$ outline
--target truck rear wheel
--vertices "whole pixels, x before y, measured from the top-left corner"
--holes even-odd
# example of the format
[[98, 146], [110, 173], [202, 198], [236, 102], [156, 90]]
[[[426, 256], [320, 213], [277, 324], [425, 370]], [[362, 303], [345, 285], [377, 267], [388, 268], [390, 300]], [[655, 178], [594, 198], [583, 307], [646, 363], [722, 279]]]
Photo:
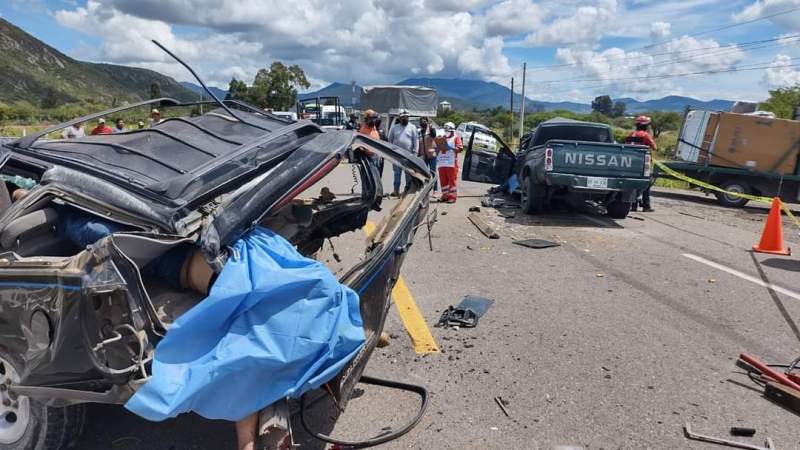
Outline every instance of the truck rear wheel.
[[630, 211], [631, 207], [631, 203], [617, 200], [614, 200], [606, 206], [607, 214], [611, 217], [617, 219], [623, 219], [627, 217]]
[[522, 209], [525, 214], [537, 214], [541, 213], [544, 207], [544, 198], [537, 196], [535, 197], [530, 194], [536, 191], [535, 190], [534, 182], [532, 177], [528, 176], [523, 178], [521, 194], [521, 205]]
[[[715, 195], [718, 201], [722, 206], [739, 208], [745, 206], [749, 201], [748, 199], [739, 197], [733, 195], [720, 192], [715, 192]], [[720, 187], [725, 190], [734, 193], [747, 194], [749, 191], [748, 187], [744, 184], [738, 181], [724, 181]]]
[[[12, 395], [6, 388], [0, 388], [0, 450], [64, 450], [74, 447], [82, 431], [85, 414], [85, 405], [62, 407], [50, 407], [28, 397]], [[10, 382], [18, 382], [20, 364], [11, 361], [10, 357], [0, 348], [0, 384], [5, 386]]]

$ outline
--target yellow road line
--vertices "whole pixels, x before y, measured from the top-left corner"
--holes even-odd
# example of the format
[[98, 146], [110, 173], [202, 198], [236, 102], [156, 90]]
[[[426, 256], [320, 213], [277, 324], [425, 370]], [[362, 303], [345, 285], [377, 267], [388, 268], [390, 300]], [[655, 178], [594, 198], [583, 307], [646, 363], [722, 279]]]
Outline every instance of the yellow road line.
[[[392, 298], [406, 330], [413, 343], [414, 349], [417, 354], [438, 353], [439, 349], [437, 344], [428, 327], [424, 317], [417, 306], [411, 293], [401, 274], [392, 291]], [[376, 228], [375, 224], [371, 222], [367, 222], [364, 228], [365, 233], [369, 236], [373, 234]]]

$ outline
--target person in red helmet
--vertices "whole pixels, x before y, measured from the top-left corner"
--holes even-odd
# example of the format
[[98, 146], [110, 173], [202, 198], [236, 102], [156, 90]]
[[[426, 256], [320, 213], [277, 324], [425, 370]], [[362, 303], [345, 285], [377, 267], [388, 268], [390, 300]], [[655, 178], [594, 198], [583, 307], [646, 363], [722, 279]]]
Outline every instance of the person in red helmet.
[[[657, 150], [656, 142], [647, 130], [651, 123], [650, 117], [643, 115], [641, 115], [635, 118], [635, 130], [628, 134], [625, 140], [626, 144], [646, 145], [653, 151]], [[632, 206], [632, 211], [636, 211], [637, 207], [640, 206], [644, 212], [650, 212], [654, 211], [650, 203], [650, 186], [642, 192], [641, 200], [638, 205], [635, 202]]]

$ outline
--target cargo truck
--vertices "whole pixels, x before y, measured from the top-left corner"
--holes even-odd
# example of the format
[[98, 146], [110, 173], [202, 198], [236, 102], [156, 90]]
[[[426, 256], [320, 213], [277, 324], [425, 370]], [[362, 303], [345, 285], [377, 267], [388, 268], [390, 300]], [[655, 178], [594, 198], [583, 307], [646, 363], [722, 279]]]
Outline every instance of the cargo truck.
[[[664, 162], [667, 167], [696, 179], [722, 188], [729, 192], [750, 194], [771, 197], [779, 197], [786, 202], [797, 202], [800, 198], [800, 168], [798, 162], [800, 143], [800, 122], [756, 115], [709, 111], [700, 109], [689, 109], [684, 116], [673, 161]], [[748, 203], [748, 199], [731, 194], [713, 192], [720, 205], [732, 207], [742, 207]], [[656, 168], [654, 172], [655, 176], [669, 178], [668, 174]]]

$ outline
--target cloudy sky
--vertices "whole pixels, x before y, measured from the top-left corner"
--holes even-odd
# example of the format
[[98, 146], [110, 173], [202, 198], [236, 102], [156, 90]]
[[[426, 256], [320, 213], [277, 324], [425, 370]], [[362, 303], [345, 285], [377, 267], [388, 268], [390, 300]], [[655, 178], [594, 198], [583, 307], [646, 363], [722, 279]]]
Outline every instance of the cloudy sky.
[[688, 95], [704, 99], [718, 98], [756, 100], [765, 98], [769, 89], [800, 83], [800, 0], [403, 0], [1, 0], [0, 15], [63, 52], [78, 59], [147, 67], [186, 81], [190, 76], [150, 42], [154, 37], [192, 64], [210, 84], [225, 88], [232, 76], [251, 82], [256, 71], [275, 60], [300, 64], [316, 88], [334, 81], [367, 84], [390, 83], [411, 77], [464, 78], [489, 80], [508, 85], [512, 75], [520, 86], [522, 62], [528, 62], [527, 95], [533, 99], [585, 101], [601, 94], [649, 99], [671, 94]]

